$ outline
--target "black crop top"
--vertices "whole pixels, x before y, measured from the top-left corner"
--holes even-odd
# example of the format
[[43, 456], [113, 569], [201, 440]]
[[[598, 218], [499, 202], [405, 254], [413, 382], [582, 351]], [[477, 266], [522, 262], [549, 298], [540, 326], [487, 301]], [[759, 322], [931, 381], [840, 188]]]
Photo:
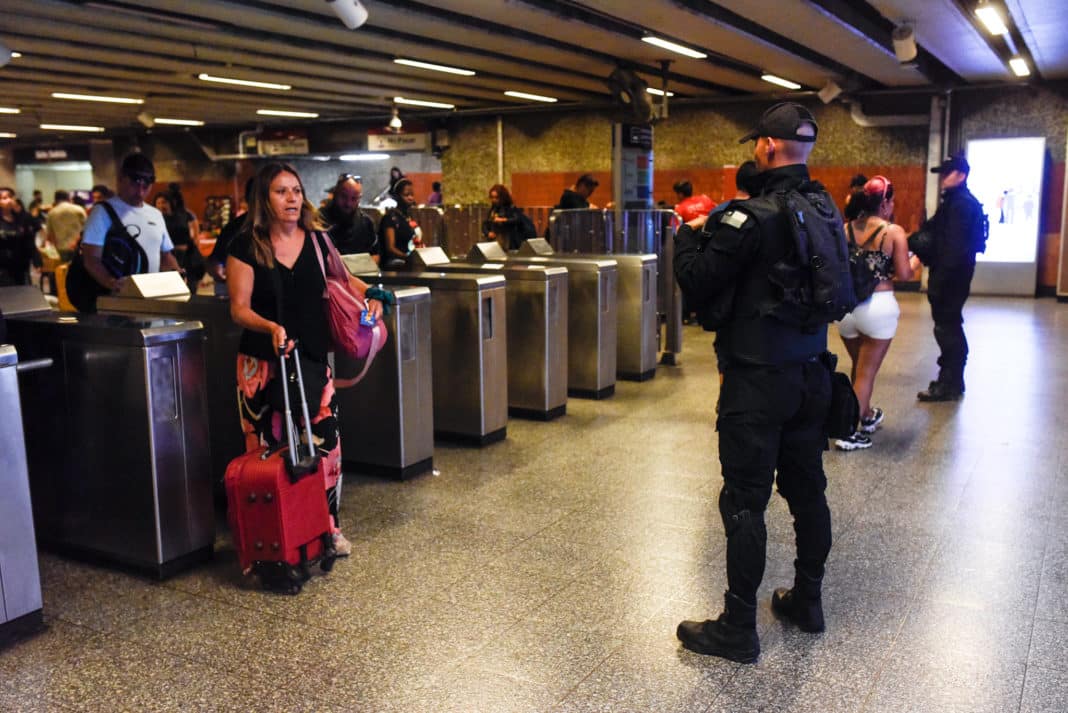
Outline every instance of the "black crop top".
[[[862, 253], [864, 261], [868, 269], [878, 281], [887, 281], [892, 280], [894, 273], [894, 265], [892, 256], [884, 253], [881, 249], [882, 240], [876, 243], [873, 249], [867, 249], [883, 231], [888, 228], [889, 223], [883, 223], [872, 233], [864, 243], [858, 246]], [[853, 230], [852, 223], [847, 225], [850, 242], [857, 245]]]

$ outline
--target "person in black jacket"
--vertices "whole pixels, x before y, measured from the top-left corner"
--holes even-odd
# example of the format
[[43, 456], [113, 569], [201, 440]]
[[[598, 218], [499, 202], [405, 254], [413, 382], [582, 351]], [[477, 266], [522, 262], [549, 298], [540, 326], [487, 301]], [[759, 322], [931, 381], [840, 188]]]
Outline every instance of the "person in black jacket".
[[[930, 251], [924, 251], [929, 262], [928, 298], [934, 323], [934, 337], [940, 349], [938, 378], [930, 383], [928, 389], [917, 394], [920, 401], [955, 401], [961, 398], [965, 390], [963, 374], [968, 354], [968, 346], [963, 327], [963, 307], [968, 297], [976, 263], [976, 253], [984, 249], [983, 207], [968, 189], [967, 180], [970, 169], [968, 162], [962, 155], [947, 158], [931, 171], [941, 175], [942, 201], [935, 214], [921, 226], [919, 234], [926, 234], [930, 240]], [[913, 235], [910, 244], [916, 241]]]
[[0, 187], [0, 286], [22, 285], [29, 284], [29, 268], [37, 252], [35, 242], [35, 227], [25, 212], [17, 209], [15, 191], [7, 187]]
[[320, 212], [320, 219], [329, 226], [328, 233], [341, 254], [369, 253], [378, 264], [380, 250], [374, 222], [359, 209], [363, 194], [362, 179], [358, 176], [346, 173], [340, 175], [332, 192], [333, 198]]
[[[723, 613], [715, 620], [681, 622], [676, 633], [686, 649], [745, 663], [756, 662], [760, 649], [756, 627], [757, 591], [764, 575], [767, 538], [764, 516], [775, 483], [788, 504], [797, 534], [794, 588], [775, 590], [772, 599], [773, 612], [808, 632], [822, 631], [821, 584], [831, 544], [831, 525], [822, 455], [827, 442], [823, 427], [830, 403], [830, 372], [821, 359], [827, 348], [827, 324], [802, 329], [770, 315], [768, 306], [781, 302], [768, 278], [772, 265], [795, 249], [787, 215], [772, 201], [736, 201], [724, 212], [690, 221], [676, 234], [675, 275], [682, 289], [698, 303], [727, 298], [730, 304], [718, 329], [715, 347], [723, 376], [718, 405], [717, 425], [723, 482], [718, 505], [726, 533], [727, 589]], [[743, 142], [755, 140], [754, 158], [761, 173], [763, 195], [797, 189], [818, 192], [822, 187], [810, 181], [806, 163], [819, 131], [813, 115], [800, 104], [782, 103], [770, 108]], [[825, 191], [820, 194], [834, 205]]]
[[496, 184], [489, 189], [489, 197], [491, 204], [490, 212], [482, 228], [483, 236], [489, 240], [496, 240], [502, 243], [502, 247], [507, 250], [517, 250], [523, 240], [519, 211], [515, 206], [510, 193], [504, 185]]

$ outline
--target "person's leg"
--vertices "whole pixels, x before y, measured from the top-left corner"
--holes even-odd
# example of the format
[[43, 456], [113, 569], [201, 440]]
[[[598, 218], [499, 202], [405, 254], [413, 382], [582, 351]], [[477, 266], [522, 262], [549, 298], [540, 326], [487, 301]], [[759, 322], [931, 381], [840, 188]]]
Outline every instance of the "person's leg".
[[265, 445], [272, 445], [278, 442], [280, 435], [274, 428], [273, 411], [267, 403], [267, 385], [277, 377], [277, 370], [272, 363], [242, 354], [237, 354], [237, 401], [240, 420], [245, 439], [246, 452], [254, 451]]
[[875, 379], [892, 341], [891, 339], [877, 339], [869, 337], [861, 337], [858, 352], [856, 375], [853, 382], [854, 388], [860, 407], [861, 419], [869, 419], [873, 416], [871, 402]]
[[787, 500], [794, 522], [796, 549], [794, 586], [789, 589], [777, 589], [772, 600], [773, 610], [792, 621], [805, 631], [822, 631], [824, 627], [821, 598], [821, 588], [825, 564], [832, 544], [831, 517], [825, 494], [827, 483], [822, 463], [822, 456], [825, 439], [822, 426], [830, 400], [830, 383], [827, 371], [817, 364], [805, 371], [805, 402], [794, 417], [784, 425], [778, 463], [777, 491]]
[[332, 375], [328, 370], [327, 377], [317, 410], [312, 412], [312, 434], [315, 441], [315, 445], [324, 464], [327, 503], [334, 530], [335, 547], [339, 556], [348, 556], [351, 552], [351, 545], [341, 533], [339, 519], [339, 514], [342, 486], [341, 451], [337, 400]]
[[938, 362], [940, 368], [937, 381], [940, 387], [933, 396], [950, 395], [958, 397], [964, 390], [963, 372], [968, 353], [968, 346], [963, 327], [963, 307], [969, 295], [973, 267], [966, 266], [954, 269], [950, 274], [941, 277], [929, 297], [931, 304], [935, 338], [941, 352]]
[[862, 336], [858, 336], [847, 338], [843, 336], [842, 341], [851, 360], [851, 368], [850, 375], [851, 383], [856, 383], [859, 358], [862, 340]]

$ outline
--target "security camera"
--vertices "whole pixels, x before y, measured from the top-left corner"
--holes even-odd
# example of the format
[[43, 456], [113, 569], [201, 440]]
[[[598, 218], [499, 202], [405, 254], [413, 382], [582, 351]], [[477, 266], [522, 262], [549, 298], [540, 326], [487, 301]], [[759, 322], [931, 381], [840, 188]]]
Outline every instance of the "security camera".
[[902, 24], [894, 29], [891, 36], [894, 52], [899, 62], [903, 64], [911, 62], [915, 60], [918, 54], [918, 50], [912, 26], [908, 24]]
[[359, 0], [326, 0], [327, 4], [331, 6], [337, 16], [348, 29], [356, 29], [365, 23], [368, 18], [368, 12]]

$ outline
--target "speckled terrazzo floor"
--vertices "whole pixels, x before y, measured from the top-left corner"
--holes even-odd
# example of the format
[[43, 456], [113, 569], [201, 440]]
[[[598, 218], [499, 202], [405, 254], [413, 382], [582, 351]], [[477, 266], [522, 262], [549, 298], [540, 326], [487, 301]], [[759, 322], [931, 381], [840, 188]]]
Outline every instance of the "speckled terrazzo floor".
[[720, 485], [711, 417], [717, 388], [709, 335], [689, 327], [680, 368], [661, 368], [651, 383], [620, 383], [615, 398], [600, 402], [571, 399], [566, 417], [549, 424], [511, 420], [508, 440], [482, 450], [440, 445], [434, 457], [441, 474], [402, 483], [347, 476], [342, 521], [356, 551], [328, 577], [317, 577], [295, 598], [263, 593], [239, 578], [232, 548], [222, 535], [214, 563], [160, 584], [44, 554], [41, 561], [47, 631], [0, 652], [0, 711], [256, 711], [493, 712], [948, 711], [1068, 711], [1068, 413], [1062, 405], [1068, 386], [1068, 306], [1047, 300], [972, 299], [966, 313], [972, 351], [966, 400], [958, 404], [917, 405], [913, 394], [932, 378], [935, 352], [927, 306], [919, 294], [904, 294], [902, 324], [877, 386], [876, 401], [888, 414], [871, 450], [826, 455], [835, 537], [825, 588], [828, 632], [818, 636], [781, 626], [770, 614], [767, 596], [791, 577], [792, 530], [784, 503], [776, 496], [768, 513], [769, 558], [759, 615], [763, 653], [758, 665], [743, 666], [688, 653], [674, 639], [678, 620], [716, 615], [722, 600], [724, 538], [714, 501]]

